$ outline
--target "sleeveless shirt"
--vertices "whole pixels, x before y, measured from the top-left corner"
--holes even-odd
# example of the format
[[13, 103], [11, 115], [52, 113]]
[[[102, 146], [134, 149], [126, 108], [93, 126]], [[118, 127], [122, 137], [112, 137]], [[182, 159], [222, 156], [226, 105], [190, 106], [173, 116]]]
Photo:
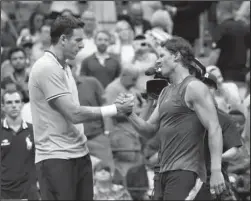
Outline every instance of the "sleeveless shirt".
[[206, 171], [204, 155], [204, 148], [205, 128], [201, 123], [196, 113], [187, 106], [185, 102], [185, 94], [187, 86], [191, 81], [198, 80], [192, 76], [187, 76], [181, 83], [177, 85], [170, 85], [163, 89], [161, 96], [160, 94], [159, 103], [160, 125], [158, 133], [160, 136], [160, 172], [162, 173], [167, 171], [180, 170], [184, 170], [191, 171], [197, 174], [200, 179], [204, 182], [206, 182]]

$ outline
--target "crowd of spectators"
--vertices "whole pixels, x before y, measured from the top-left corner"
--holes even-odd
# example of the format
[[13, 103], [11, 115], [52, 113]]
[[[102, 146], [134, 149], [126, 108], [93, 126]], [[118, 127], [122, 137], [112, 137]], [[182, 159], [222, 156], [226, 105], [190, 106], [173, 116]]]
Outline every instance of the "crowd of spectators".
[[[114, 8], [110, 12], [115, 12], [115, 26], [109, 30], [102, 28], [97, 12], [88, 4], [82, 13], [76, 11], [76, 5], [61, 5], [60, 9], [51, 2], [51, 13], [44, 13], [39, 10], [33, 10], [28, 21], [13, 27], [13, 23], [7, 10], [1, 10], [1, 95], [5, 92], [18, 90], [21, 94], [23, 106], [15, 108], [25, 122], [32, 124], [32, 118], [30, 109], [28, 85], [30, 69], [36, 60], [42, 56], [45, 50], [50, 47], [50, 35], [51, 23], [57, 15], [72, 15], [80, 18], [85, 22], [83, 40], [84, 48], [80, 50], [75, 59], [67, 62], [76, 81], [81, 105], [92, 106], [100, 106], [113, 103], [120, 92], [133, 93], [137, 98], [135, 106], [138, 115], [142, 115], [150, 100], [146, 100], [142, 95], [146, 90], [146, 81], [153, 79], [153, 76], [146, 76], [145, 71], [149, 68], [154, 66], [158, 56], [152, 49], [152, 41], [166, 40], [175, 35], [183, 37], [193, 45], [195, 52], [199, 52], [199, 45], [201, 20], [199, 16], [207, 14], [207, 28], [210, 33], [211, 39], [208, 53], [202, 62], [207, 66], [206, 71], [216, 76], [217, 90], [213, 92], [219, 108], [232, 116], [235, 120], [242, 138], [243, 145], [237, 158], [232, 160], [229, 165], [229, 175], [236, 183], [241, 180], [240, 188], [250, 190], [250, 182], [247, 177], [250, 173], [249, 161], [250, 153], [250, 26], [250, 1], [242, 1], [237, 5], [231, 1], [227, 2], [199, 1], [122, 1], [120, 6], [113, 4]], [[131, 200], [149, 199], [153, 190], [154, 161], [157, 151], [155, 145], [140, 136], [125, 117], [121, 115], [113, 118], [102, 119], [86, 123], [84, 126], [93, 165], [95, 199], [114, 199]], [[6, 116], [2, 110], [1, 117], [2, 125]], [[2, 105], [7, 104], [5, 97], [1, 97]], [[1, 137], [1, 150], [4, 139]], [[52, 10], [57, 7], [58, 11]]]

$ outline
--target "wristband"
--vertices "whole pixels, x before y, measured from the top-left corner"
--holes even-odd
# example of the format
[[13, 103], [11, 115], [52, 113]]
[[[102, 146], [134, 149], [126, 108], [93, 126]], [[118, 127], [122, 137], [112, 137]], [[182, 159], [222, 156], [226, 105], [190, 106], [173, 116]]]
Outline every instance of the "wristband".
[[115, 104], [110, 105], [101, 107], [101, 113], [103, 117], [111, 117], [116, 115], [117, 113], [117, 108]]

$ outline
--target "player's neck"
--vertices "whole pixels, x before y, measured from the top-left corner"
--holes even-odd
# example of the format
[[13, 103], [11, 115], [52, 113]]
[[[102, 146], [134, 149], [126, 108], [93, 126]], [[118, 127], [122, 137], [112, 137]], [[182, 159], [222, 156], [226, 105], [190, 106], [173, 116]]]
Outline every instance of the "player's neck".
[[177, 67], [174, 72], [172, 72], [169, 76], [169, 80], [171, 84], [176, 85], [180, 84], [184, 79], [190, 75], [188, 70], [186, 69], [179, 70]]
[[16, 118], [12, 118], [8, 116], [6, 116], [6, 120], [9, 127], [14, 129], [15, 128], [20, 127], [22, 122], [22, 120], [21, 116], [19, 116]]
[[66, 58], [65, 58], [61, 47], [57, 46], [51, 46], [49, 49], [49, 51], [53, 53], [57, 58], [60, 62], [61, 63], [65, 63], [66, 62]]

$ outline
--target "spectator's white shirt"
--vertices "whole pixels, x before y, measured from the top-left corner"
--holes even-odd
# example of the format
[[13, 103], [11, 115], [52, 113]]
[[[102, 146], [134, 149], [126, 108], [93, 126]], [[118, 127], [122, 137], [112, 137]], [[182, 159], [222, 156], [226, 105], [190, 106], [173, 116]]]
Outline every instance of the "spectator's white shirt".
[[24, 105], [21, 111], [21, 115], [23, 120], [31, 124], [32, 124], [32, 118], [31, 111], [30, 102], [29, 102], [25, 104]]

